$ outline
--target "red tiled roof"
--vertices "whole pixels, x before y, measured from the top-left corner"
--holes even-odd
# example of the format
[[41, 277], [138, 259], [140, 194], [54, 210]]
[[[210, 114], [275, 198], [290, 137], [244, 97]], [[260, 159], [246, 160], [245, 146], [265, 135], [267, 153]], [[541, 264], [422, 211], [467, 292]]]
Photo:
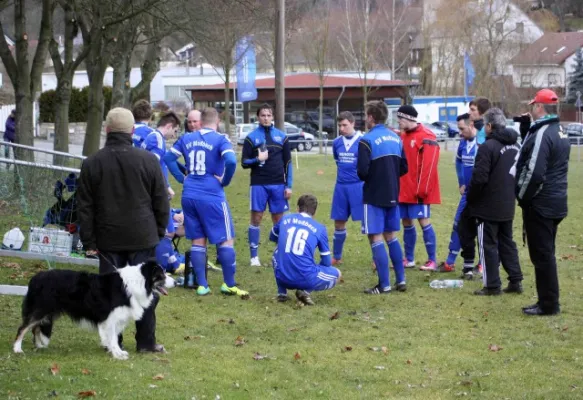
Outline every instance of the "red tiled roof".
[[510, 64], [515, 65], [560, 65], [564, 63], [566, 59], [572, 55], [581, 47], [583, 47], [583, 32], [564, 32], [556, 33], [548, 32], [527, 47], [511, 60]]
[[[319, 88], [320, 85], [318, 73], [303, 73], [301, 74], [288, 75], [284, 77], [286, 89], [315, 88]], [[363, 79], [349, 77], [325, 76], [324, 88], [357, 87], [363, 87]], [[415, 83], [399, 80], [387, 80], [373, 79], [370, 75], [367, 79], [367, 86], [373, 87], [386, 86], [404, 86], [415, 85]], [[256, 80], [255, 84], [257, 89], [273, 89], [275, 86], [275, 78], [263, 78]], [[209, 85], [201, 85], [188, 88], [185, 90], [203, 90], [224, 89], [224, 83]], [[230, 88], [234, 87], [235, 83], [230, 83]], [[374, 76], [374, 73], [369, 74]]]

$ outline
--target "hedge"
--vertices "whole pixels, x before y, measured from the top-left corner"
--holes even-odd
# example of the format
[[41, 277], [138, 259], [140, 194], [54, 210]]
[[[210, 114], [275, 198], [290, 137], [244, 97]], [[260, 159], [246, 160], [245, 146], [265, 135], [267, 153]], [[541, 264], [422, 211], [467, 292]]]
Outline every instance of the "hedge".
[[[88, 98], [89, 86], [87, 86], [82, 89], [80, 89], [73, 87], [71, 91], [71, 98], [69, 108], [69, 122], [87, 122], [88, 106]], [[56, 90], [49, 90], [42, 93], [39, 99], [40, 117], [40, 122], [45, 123], [54, 123], [55, 117]], [[111, 106], [112, 88], [107, 86], [103, 87], [104, 101], [104, 119]]]

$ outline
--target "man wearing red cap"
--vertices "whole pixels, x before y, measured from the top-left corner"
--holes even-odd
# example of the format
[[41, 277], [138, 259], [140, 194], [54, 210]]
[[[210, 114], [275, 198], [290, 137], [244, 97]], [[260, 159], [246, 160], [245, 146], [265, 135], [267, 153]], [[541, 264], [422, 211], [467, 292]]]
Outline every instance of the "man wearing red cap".
[[552, 90], [544, 89], [537, 93], [534, 99], [529, 103], [533, 122], [523, 142], [515, 170], [517, 200], [523, 211], [523, 218], [531, 261], [534, 265], [538, 299], [538, 303], [522, 308], [525, 315], [552, 315], [560, 313], [559, 298], [559, 288], [555, 255], [555, 243], [558, 225], [567, 215], [567, 181], [570, 145], [567, 135], [563, 133], [558, 116], [558, 97]]

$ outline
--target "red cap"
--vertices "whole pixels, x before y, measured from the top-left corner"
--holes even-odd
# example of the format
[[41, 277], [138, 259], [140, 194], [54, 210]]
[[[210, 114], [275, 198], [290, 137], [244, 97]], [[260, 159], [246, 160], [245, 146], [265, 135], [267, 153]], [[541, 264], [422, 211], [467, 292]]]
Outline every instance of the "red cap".
[[536, 93], [535, 98], [528, 104], [531, 105], [536, 103], [545, 104], [557, 104], [558, 102], [558, 98], [557, 94], [553, 91], [549, 89], [542, 89]]

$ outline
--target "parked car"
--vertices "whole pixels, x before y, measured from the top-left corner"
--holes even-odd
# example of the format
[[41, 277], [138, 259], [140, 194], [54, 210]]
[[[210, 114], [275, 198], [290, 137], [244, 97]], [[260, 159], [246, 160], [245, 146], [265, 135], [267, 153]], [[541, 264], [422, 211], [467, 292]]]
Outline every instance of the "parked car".
[[303, 131], [301, 128], [288, 122], [284, 122], [285, 129], [290, 145], [291, 150], [304, 151], [310, 151], [313, 146], [314, 135]]
[[459, 130], [456, 123], [453, 122], [437, 121], [431, 124], [431, 125], [446, 131], [449, 137], [452, 138], [457, 137], [459, 134]]
[[236, 128], [236, 133], [237, 143], [241, 145], [243, 144], [245, 139], [250, 132], [254, 130], [257, 126], [257, 124], [253, 123], [251, 124], [238, 124]]
[[571, 123], [566, 126], [565, 131], [569, 138], [571, 145], [583, 145], [583, 123]]
[[445, 141], [448, 136], [447, 132], [443, 129], [433, 125], [433, 124], [426, 122], [422, 122], [423, 126], [434, 133], [436, 136], [437, 141]]

